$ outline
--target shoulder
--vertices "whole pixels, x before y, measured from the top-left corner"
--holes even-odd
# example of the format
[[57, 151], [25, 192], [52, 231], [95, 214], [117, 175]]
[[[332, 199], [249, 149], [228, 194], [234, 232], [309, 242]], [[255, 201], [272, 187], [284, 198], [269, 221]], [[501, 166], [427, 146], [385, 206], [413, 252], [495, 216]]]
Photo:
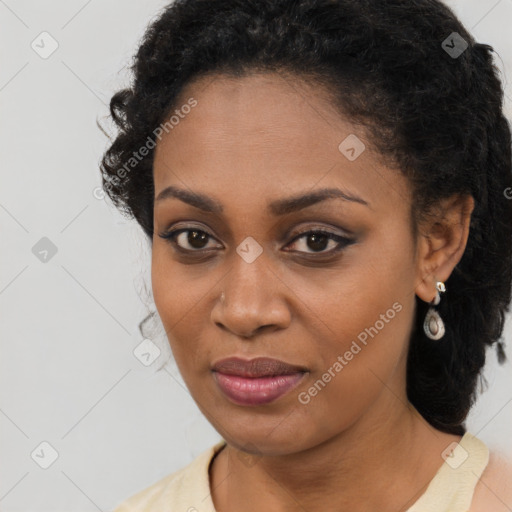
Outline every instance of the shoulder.
[[487, 512], [491, 510], [494, 512], [510, 512], [512, 509], [512, 460], [500, 454], [490, 452], [489, 461], [476, 486], [471, 506], [470, 512]]
[[203, 452], [185, 467], [165, 477], [148, 487], [131, 496], [116, 507], [113, 512], [160, 512], [164, 510], [194, 510], [194, 506], [199, 510], [209, 510], [210, 502], [210, 493], [208, 472], [209, 464], [216, 453], [224, 446], [225, 442], [221, 441]]

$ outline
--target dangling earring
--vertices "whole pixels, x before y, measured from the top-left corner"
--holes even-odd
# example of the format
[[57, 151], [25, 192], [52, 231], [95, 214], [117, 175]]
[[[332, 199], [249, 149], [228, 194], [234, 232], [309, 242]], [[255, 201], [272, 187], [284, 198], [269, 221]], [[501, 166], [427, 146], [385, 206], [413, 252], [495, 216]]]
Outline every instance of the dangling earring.
[[[426, 336], [433, 340], [437, 340], [443, 337], [445, 333], [445, 326], [443, 321], [438, 312], [432, 307], [430, 307], [425, 317], [423, 326]], [[446, 290], [444, 283], [439, 280], [436, 284], [436, 296], [429, 304], [433, 306], [440, 304], [440, 296], [439, 292], [444, 293]]]

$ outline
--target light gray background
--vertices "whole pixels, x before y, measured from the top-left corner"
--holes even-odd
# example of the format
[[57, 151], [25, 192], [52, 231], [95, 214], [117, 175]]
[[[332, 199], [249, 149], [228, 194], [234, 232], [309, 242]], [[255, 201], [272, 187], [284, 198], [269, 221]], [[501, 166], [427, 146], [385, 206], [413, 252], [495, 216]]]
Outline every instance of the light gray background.
[[[151, 301], [148, 246], [136, 224], [123, 218], [106, 201], [95, 198], [94, 191], [100, 185], [98, 162], [108, 142], [95, 123], [106, 115], [111, 93], [128, 83], [127, 67], [148, 22], [167, 2], [156, 0], [130, 2], [119, 0], [0, 0], [0, 45], [1, 159], [0, 220], [2, 248], [0, 252], [1, 366], [0, 426], [1, 430], [0, 511], [108, 511], [125, 498], [190, 462], [193, 458], [220, 438], [198, 411], [172, 362], [157, 372], [169, 354], [165, 339], [156, 333], [152, 337], [163, 353], [148, 367], [132, 353], [143, 339], [137, 327]], [[498, 367], [494, 351], [490, 352], [485, 372], [489, 385], [470, 415], [469, 428], [493, 448], [512, 456], [512, 363]], [[500, 66], [506, 83], [508, 116], [512, 116], [512, 88], [505, 75], [512, 76], [512, 0], [466, 0], [449, 2], [479, 41], [492, 44], [501, 56]], [[58, 42], [58, 49], [44, 60], [30, 45], [39, 43], [45, 30]], [[57, 247], [57, 253], [43, 264], [31, 250], [45, 236]], [[49, 442], [59, 456], [47, 470], [39, 466], [48, 462], [52, 451], [40, 443]], [[507, 322], [508, 357], [512, 359], [511, 318]], [[44, 44], [47, 51], [51, 42], [47, 37]]]

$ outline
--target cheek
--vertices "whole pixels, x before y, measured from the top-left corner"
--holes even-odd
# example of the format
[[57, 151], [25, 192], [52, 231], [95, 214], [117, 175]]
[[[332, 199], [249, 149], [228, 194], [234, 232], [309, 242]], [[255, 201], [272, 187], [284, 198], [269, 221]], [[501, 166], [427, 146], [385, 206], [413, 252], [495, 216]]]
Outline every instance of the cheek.
[[[326, 439], [335, 434], [348, 428], [378, 401], [383, 401], [392, 404], [402, 397], [404, 386], [407, 343], [411, 327], [410, 319], [414, 310], [414, 299], [409, 297], [406, 301], [396, 302], [394, 307], [383, 301], [382, 306], [377, 305], [355, 320], [348, 316], [344, 323], [340, 314], [339, 330], [343, 330], [344, 335], [342, 339], [333, 337], [329, 346], [320, 351], [322, 363], [299, 391], [297, 399], [301, 412], [305, 417], [303, 424], [307, 425], [304, 432], [305, 439]], [[382, 310], [385, 320], [378, 317]]]
[[[305, 304], [304, 313], [310, 324], [308, 328], [313, 332], [313, 324], [318, 325], [319, 354], [329, 353], [331, 359], [334, 353], [341, 354], [350, 349], [353, 340], [357, 340], [362, 347], [366, 341], [369, 346], [371, 340], [379, 340], [380, 345], [403, 345], [407, 341], [412, 322], [414, 299], [414, 290], [415, 268], [411, 252], [407, 250], [411, 241], [407, 237], [401, 238], [399, 233], [393, 233], [381, 228], [353, 251], [349, 251], [343, 256], [339, 267], [315, 276], [305, 274], [293, 284], [294, 292], [300, 300], [299, 303]], [[324, 359], [325, 364], [333, 362]]]
[[159, 246], [154, 242], [152, 257], [151, 277], [154, 301], [163, 325], [177, 364], [184, 377], [202, 360], [204, 365], [204, 356], [207, 349], [201, 345], [201, 333], [204, 329], [204, 324], [209, 318], [208, 292], [213, 293], [212, 289], [216, 281], [211, 278], [211, 274], [190, 266], [186, 267], [173, 260], [168, 248]]
[[202, 307], [201, 299], [209, 288], [208, 275], [205, 271], [200, 272], [191, 265], [187, 266], [181, 264], [174, 259], [171, 253], [171, 249], [166, 246], [166, 242], [154, 243], [152, 255], [152, 265], [151, 270], [153, 297], [162, 319], [170, 326], [179, 325], [188, 314], [194, 314], [194, 310]]
[[[407, 251], [396, 251], [397, 244], [389, 240], [387, 246], [383, 241], [375, 240], [375, 247], [367, 247], [359, 252], [354, 260], [347, 264], [347, 270], [339, 273], [323, 283], [322, 291], [316, 290], [313, 297], [302, 297], [318, 312], [322, 327], [322, 335], [318, 337], [316, 351], [318, 364], [307, 384], [305, 402], [311, 397], [311, 403], [315, 402], [318, 412], [339, 403], [340, 408], [334, 407], [332, 414], [340, 420], [346, 420], [375, 398], [394, 376], [398, 367], [403, 370], [414, 318], [415, 298], [413, 289], [414, 267]], [[408, 240], [403, 240], [402, 246], [407, 247]]]
[[[200, 292], [187, 276], [187, 272], [176, 263], [168, 253], [169, 249], [165, 247], [159, 247], [156, 241], [153, 246], [151, 269], [151, 277], [153, 292], [153, 298], [177, 363], [181, 366], [182, 359], [185, 363], [189, 358], [180, 355], [184, 352], [193, 352], [195, 348], [191, 320], [196, 310], [201, 307]], [[187, 338], [187, 345], [181, 342]]]

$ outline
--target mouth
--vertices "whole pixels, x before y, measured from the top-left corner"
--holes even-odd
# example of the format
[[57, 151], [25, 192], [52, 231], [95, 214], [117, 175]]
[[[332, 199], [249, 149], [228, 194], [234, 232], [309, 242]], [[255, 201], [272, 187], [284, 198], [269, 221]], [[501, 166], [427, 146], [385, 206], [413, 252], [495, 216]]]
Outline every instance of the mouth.
[[286, 394], [298, 385], [308, 371], [305, 367], [292, 365], [276, 359], [262, 357], [249, 360], [234, 357], [220, 360], [213, 366], [212, 370], [215, 381], [220, 390], [229, 400], [238, 405], [253, 406], [266, 404], [274, 401]]

